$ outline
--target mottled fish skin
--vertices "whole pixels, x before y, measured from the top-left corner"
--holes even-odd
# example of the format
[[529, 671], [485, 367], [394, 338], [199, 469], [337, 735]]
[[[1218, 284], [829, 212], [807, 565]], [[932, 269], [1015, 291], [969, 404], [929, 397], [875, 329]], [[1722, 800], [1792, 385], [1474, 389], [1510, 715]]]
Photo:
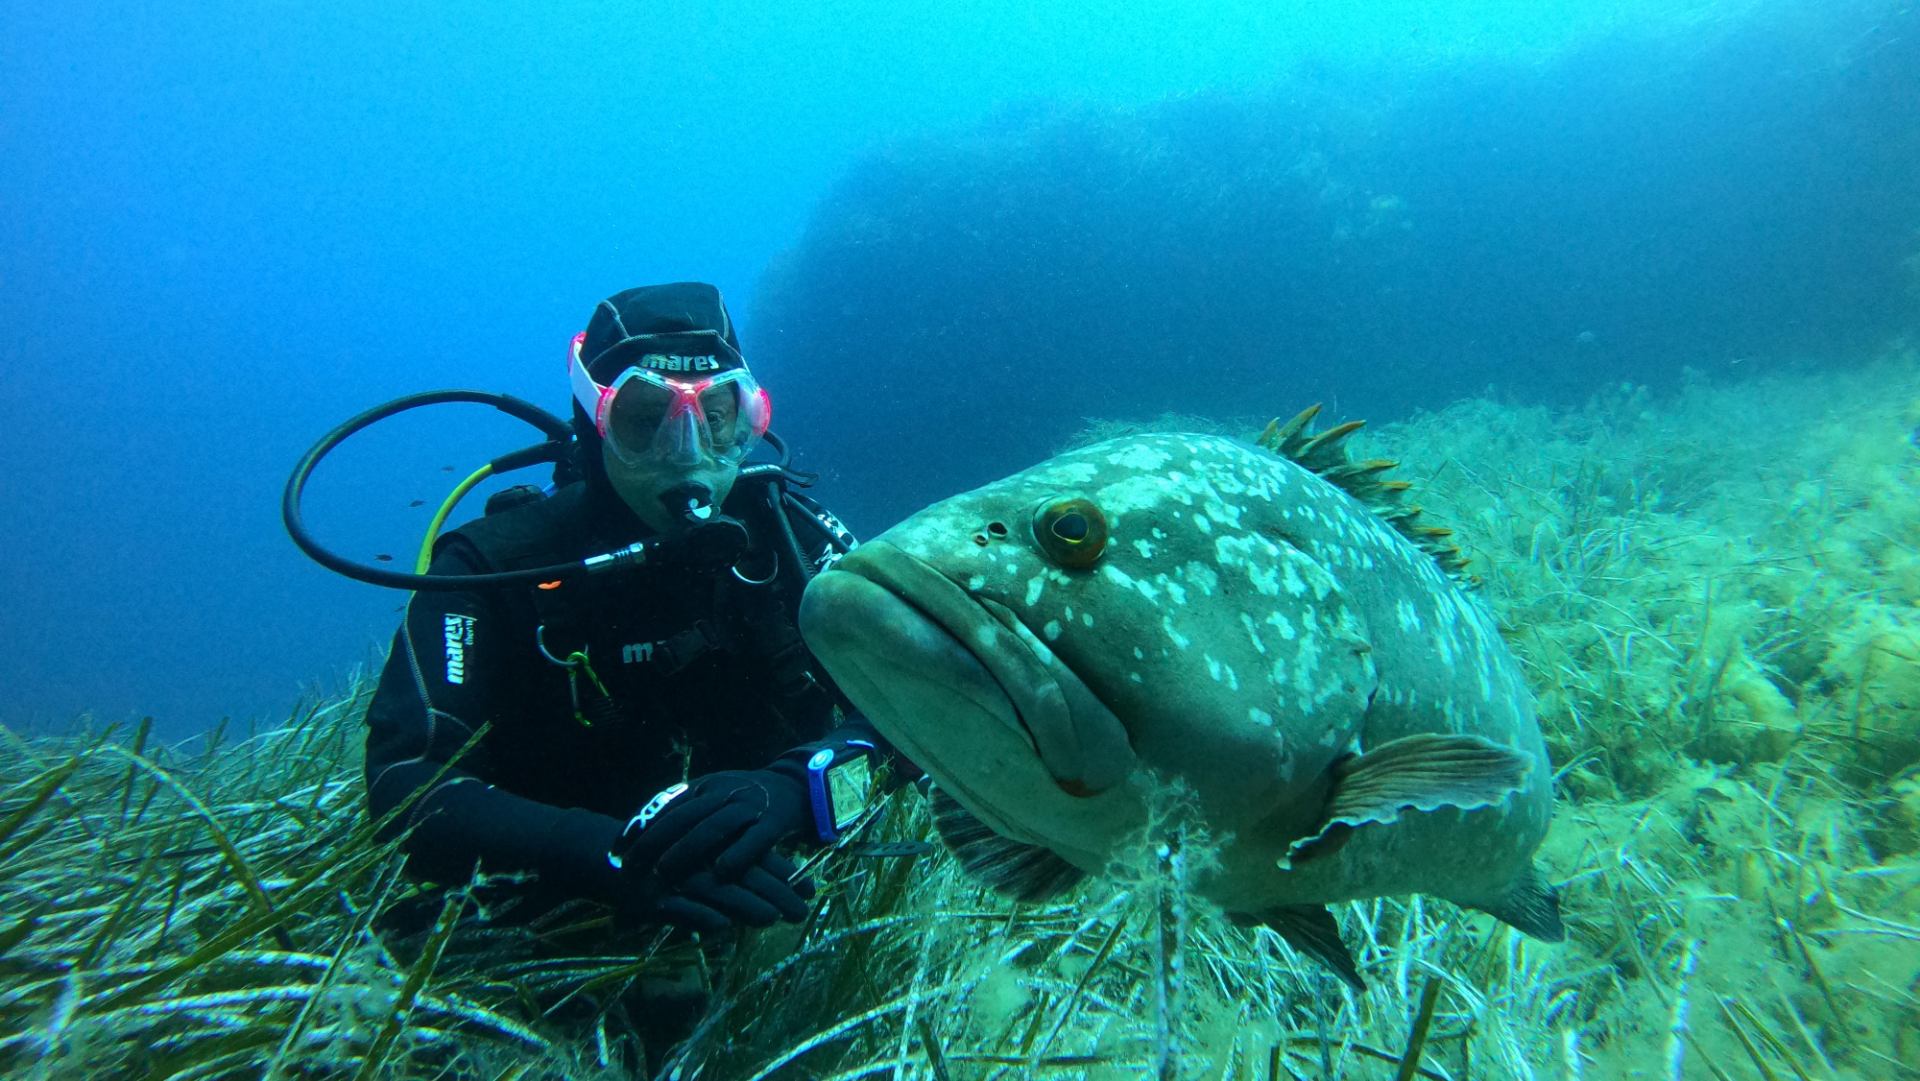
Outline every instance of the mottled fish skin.
[[[1046, 847], [1095, 874], [1145, 822], [1151, 788], [1177, 776], [1195, 792], [1211, 831], [1228, 842], [1202, 891], [1233, 912], [1423, 891], [1469, 905], [1494, 903], [1525, 876], [1551, 815], [1551, 775], [1531, 696], [1489, 616], [1424, 553], [1356, 499], [1290, 459], [1229, 439], [1185, 433], [1127, 437], [1079, 449], [927, 508], [859, 548], [810, 585], [802, 611], [802, 633], [836, 679], [886, 736], [996, 833]], [[1336, 851], [1288, 864], [1288, 846], [1323, 826], [1336, 760], [1418, 732], [1478, 735], [1531, 758], [1525, 786], [1491, 807], [1420, 812], [1356, 829]], [[1034, 537], [1035, 509], [1069, 499], [1087, 499], [1103, 513], [1112, 533], [1099, 559], [1087, 568], [1060, 566]]]

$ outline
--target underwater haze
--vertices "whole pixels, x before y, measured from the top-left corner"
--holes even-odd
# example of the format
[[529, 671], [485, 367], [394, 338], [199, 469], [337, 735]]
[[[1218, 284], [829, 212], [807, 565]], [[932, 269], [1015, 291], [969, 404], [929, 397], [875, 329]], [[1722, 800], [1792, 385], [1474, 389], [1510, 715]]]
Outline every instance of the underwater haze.
[[[1318, 400], [1343, 417], [1393, 418], [1481, 393], [1572, 406], [1612, 381], [1671, 388], [1684, 368], [1730, 377], [1794, 365], [1848, 365], [1912, 331], [1920, 303], [1920, 50], [1912, 10], [1803, 4], [1701, 16], [1687, 24], [1628, 20], [1540, 48], [1483, 49], [1449, 56], [1355, 55], [1303, 60], [1260, 87], [1210, 91], [1134, 108], [1038, 101], [966, 131], [890, 140], [841, 177], [765, 282], [756, 312], [762, 355], [809, 371], [785, 396], [789, 434], [836, 447], [855, 526], [883, 525], [916, 508], [926, 493], [968, 489], [1046, 455], [1079, 420], [1179, 413], [1258, 420]], [[859, 483], [857, 463], [902, 453], [916, 481], [882, 493]]]
[[[1384, 419], [1493, 384], [1519, 396], [1568, 395], [1620, 376], [1657, 382], [1686, 365], [1841, 360], [1912, 325], [1917, 204], [1914, 16], [1906, 4], [1493, 4], [1001, 6], [570, 4], [415, 12], [367, 3], [13, 7], [0, 18], [0, 314], [7, 505], [2, 720], [41, 728], [152, 715], [167, 734], [282, 714], [304, 688], [334, 686], [384, 648], [401, 596], [337, 579], [301, 558], [278, 527], [278, 487], [303, 448], [342, 418], [401, 393], [453, 385], [506, 391], [564, 412], [563, 347], [599, 297], [644, 281], [709, 279], [726, 291], [800, 463], [828, 475], [820, 492], [862, 531], [1047, 452], [1088, 417], [1281, 412], [1319, 398]], [[348, 555], [406, 559], [454, 478], [533, 435], [477, 407], [453, 407], [371, 433], [330, 460], [312, 490], [313, 528]]]
[[[413, 8], [375, 3], [9, 4], [0, 17], [0, 417], [0, 464], [6, 478], [0, 721], [62, 728], [85, 713], [105, 722], [152, 714], [172, 734], [284, 712], [305, 685], [334, 685], [386, 646], [399, 596], [334, 578], [302, 558], [279, 530], [277, 489], [302, 450], [342, 418], [403, 393], [452, 385], [504, 390], [565, 411], [564, 348], [599, 298], [638, 283], [694, 278], [718, 282], [751, 332], [757, 281], [834, 182], [873, 144], [926, 132], [963, 132], [1009, 102], [1069, 100], [1126, 106], [1223, 85], [1255, 85], [1297, 55], [1302, 21], [1268, 14], [1265, 5], [1142, 4], [1116, 16], [1103, 5], [946, 4], [574, 3]], [[364, 559], [408, 550], [449, 479], [532, 435], [457, 407], [344, 451], [315, 485], [314, 523], [325, 539]], [[1380, 23], [1335, 17], [1315, 33], [1380, 48], [1431, 33], [1456, 41], [1511, 25], [1535, 41], [1557, 34], [1517, 3], [1431, 25], [1404, 23], [1417, 4], [1384, 7]], [[764, 371], [777, 395], [801, 373]], [[837, 458], [825, 441], [805, 453], [815, 464]]]

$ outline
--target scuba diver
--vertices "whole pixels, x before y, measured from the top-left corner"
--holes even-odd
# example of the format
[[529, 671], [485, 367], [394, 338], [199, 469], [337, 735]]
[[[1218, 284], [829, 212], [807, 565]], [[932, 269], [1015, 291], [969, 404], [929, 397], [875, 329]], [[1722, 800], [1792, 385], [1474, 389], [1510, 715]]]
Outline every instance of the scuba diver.
[[[526, 895], [554, 902], [581, 897], [611, 905], [624, 922], [708, 932], [803, 919], [813, 892], [783, 848], [830, 843], [855, 820], [884, 743], [831, 684], [799, 637], [794, 618], [804, 584], [853, 544], [833, 515], [791, 487], [801, 476], [781, 465], [746, 463], [749, 452], [767, 436], [771, 402], [748, 370], [719, 290], [704, 283], [679, 283], [630, 289], [601, 302], [571, 348], [573, 460], [549, 494], [527, 486], [496, 493], [486, 515], [437, 537], [367, 711], [366, 773], [369, 809], [375, 821], [398, 808], [384, 835], [405, 831], [410, 874], [446, 884], [464, 882], [478, 870], [527, 874]], [[498, 585], [505, 572], [581, 563], [618, 572]]]

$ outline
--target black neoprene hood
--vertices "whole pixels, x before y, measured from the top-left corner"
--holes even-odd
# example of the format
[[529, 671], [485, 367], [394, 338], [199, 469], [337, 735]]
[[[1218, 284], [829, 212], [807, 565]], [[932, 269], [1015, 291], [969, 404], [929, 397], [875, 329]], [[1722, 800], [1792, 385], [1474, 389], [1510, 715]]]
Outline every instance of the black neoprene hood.
[[650, 350], [654, 341], [683, 343], [714, 334], [725, 346], [722, 367], [741, 366], [739, 346], [733, 323], [718, 289], [709, 283], [683, 282], [630, 288], [602, 301], [595, 308], [587, 327], [581, 353], [590, 374], [600, 381], [610, 379], [641, 353]]

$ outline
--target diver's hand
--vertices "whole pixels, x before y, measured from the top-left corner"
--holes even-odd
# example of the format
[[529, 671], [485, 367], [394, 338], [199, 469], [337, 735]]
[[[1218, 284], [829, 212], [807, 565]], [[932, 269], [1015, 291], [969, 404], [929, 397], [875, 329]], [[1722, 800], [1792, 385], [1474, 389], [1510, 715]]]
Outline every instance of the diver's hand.
[[671, 889], [655, 876], [652, 887], [641, 887], [626, 915], [644, 922], [669, 924], [693, 931], [715, 933], [735, 924], [751, 927], [766, 927], [780, 921], [799, 922], [805, 918], [815, 889], [809, 880], [790, 881], [797, 872], [792, 860], [771, 852], [734, 882], [721, 881], [710, 871], [699, 871]]
[[668, 885], [678, 885], [705, 870], [720, 882], [736, 882], [774, 851], [778, 844], [811, 828], [812, 810], [806, 783], [797, 770], [776, 767], [762, 770], [716, 772], [695, 779], [676, 795], [664, 793], [649, 804], [654, 813], [637, 816], [613, 847], [613, 863], [636, 863], [653, 869]]

